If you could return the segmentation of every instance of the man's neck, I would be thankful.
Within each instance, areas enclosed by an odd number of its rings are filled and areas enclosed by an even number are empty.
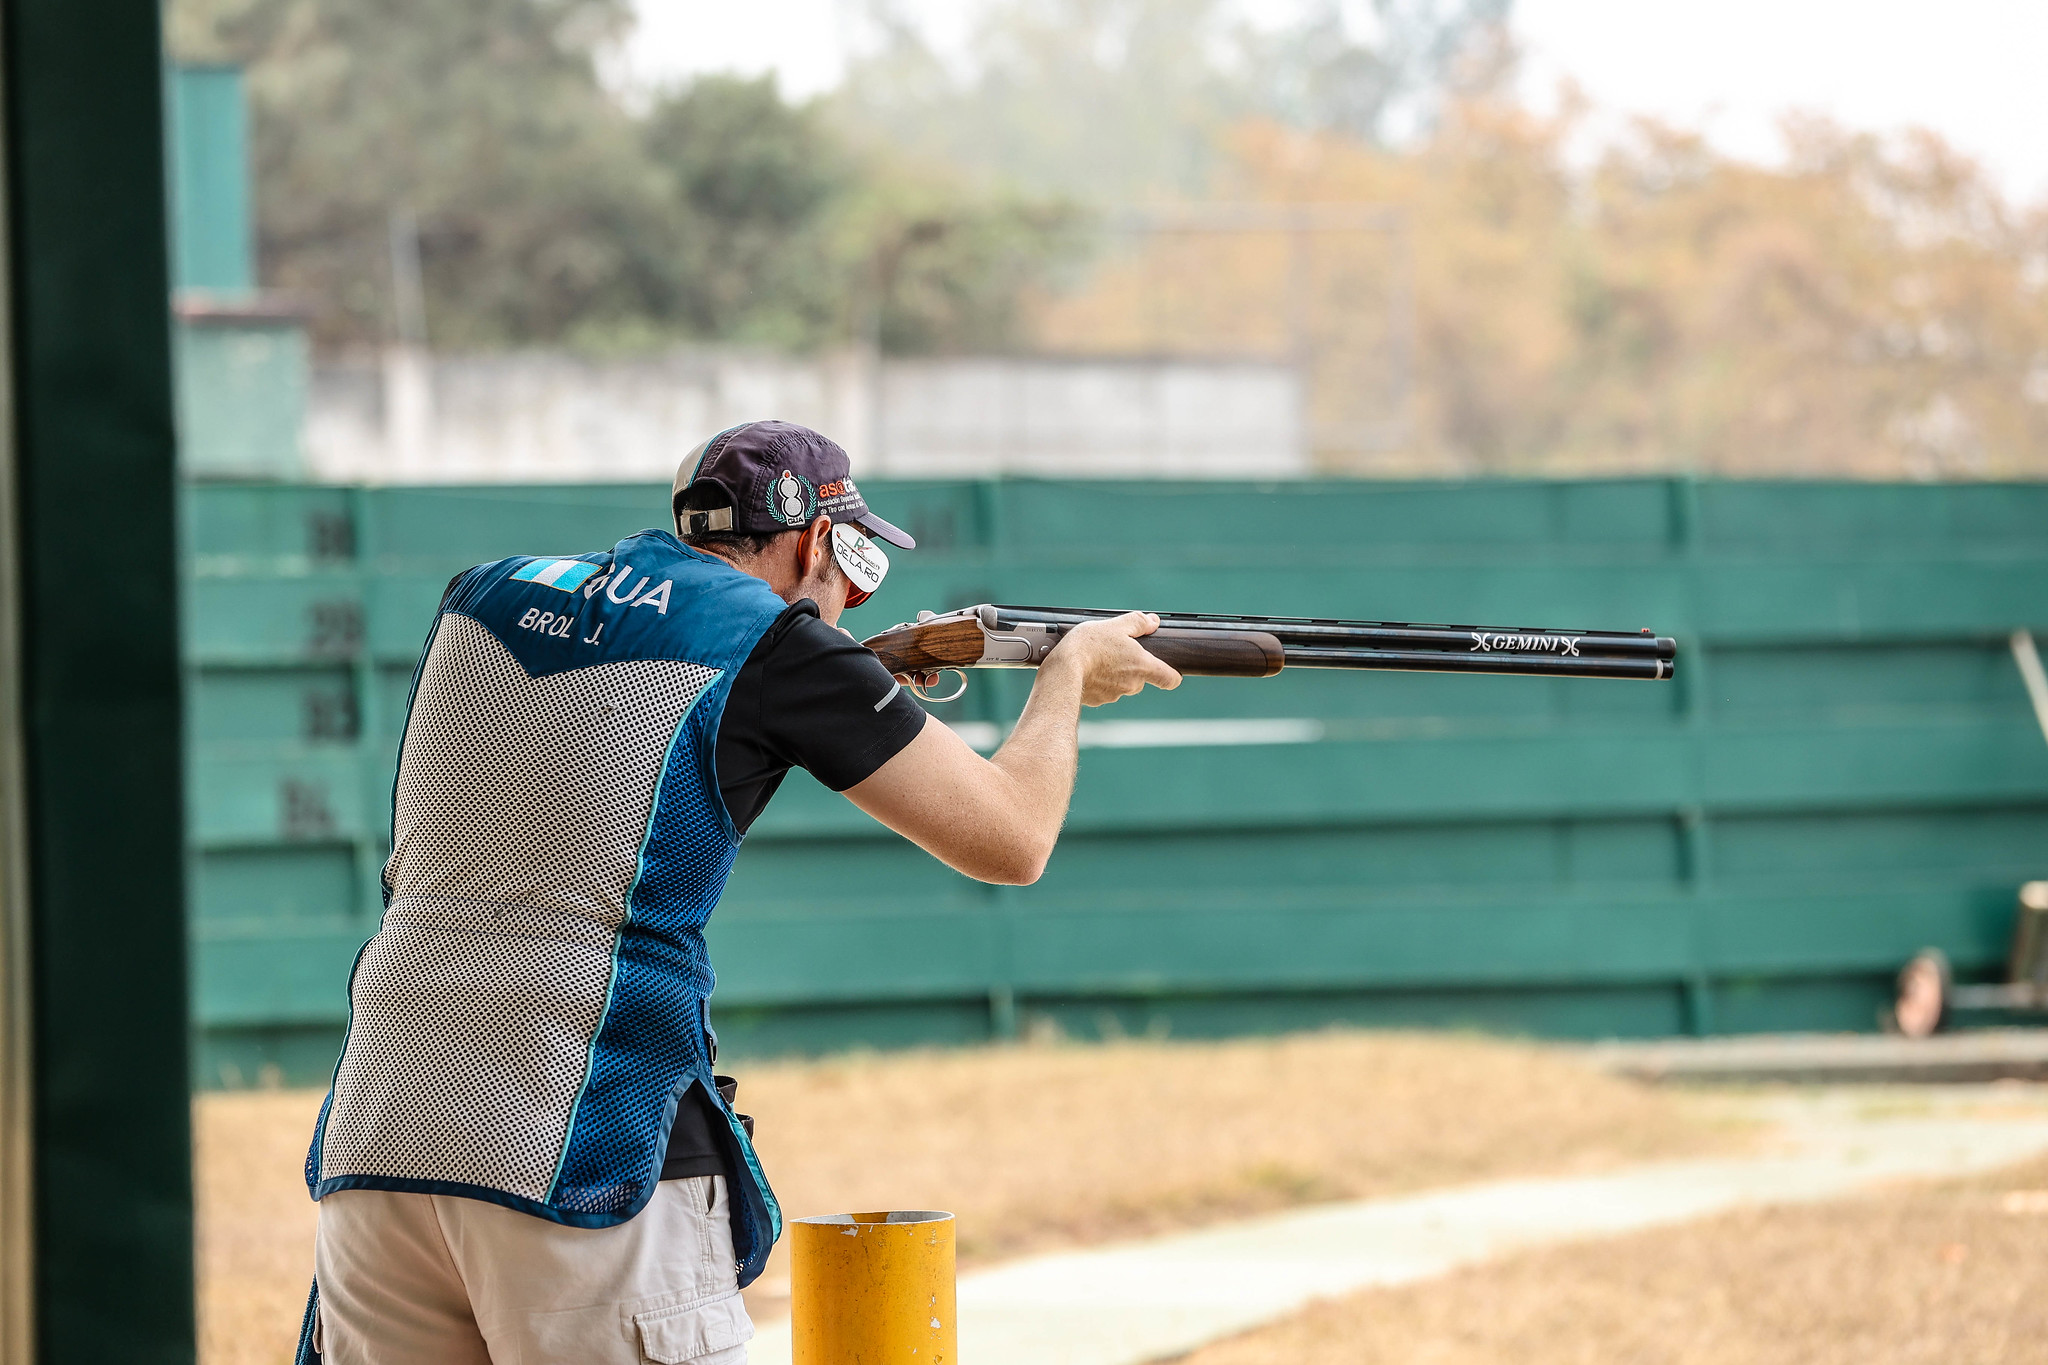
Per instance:
[[[806,580],[799,572],[796,554],[796,536],[782,536],[757,553],[745,554],[730,552],[727,547],[707,545],[690,547],[719,558],[741,572],[760,579],[779,597],[791,604],[808,597],[818,606],[821,618],[836,625],[837,611],[827,618],[827,604],[830,599],[826,583],[813,579]]]
[[[723,546],[707,545],[691,547],[722,560],[737,570],[761,580],[784,601],[792,603],[804,595],[794,562],[793,552],[775,553],[782,546],[772,545],[758,553],[748,554],[735,553]]]

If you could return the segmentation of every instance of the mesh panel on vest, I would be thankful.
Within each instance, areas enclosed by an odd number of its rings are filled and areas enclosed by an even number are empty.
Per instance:
[[[563,1209],[587,1213],[622,1213],[636,1206],[656,1164],[670,1098],[686,1074],[707,1070],[698,1000],[714,985],[702,932],[737,854],[718,809],[700,744],[677,744],[661,783],[660,796],[633,895],[632,920],[619,941],[611,1011],[592,1050],[588,1086],[576,1116],[552,1202]],[[621,1180],[621,1172],[645,1171],[643,1178]],[[713,736],[693,735],[707,746]],[[685,723],[697,728],[700,716]]]
[[[424,661],[406,734],[395,796],[393,852],[384,878],[393,895],[441,896],[558,908],[615,928],[622,921],[657,777],[677,724],[718,670],[682,661],[656,659],[610,663],[533,678],[487,628],[465,615],[445,613]]]
[[[422,666],[398,775],[386,921],[359,961],[351,989],[352,1022],[326,1122],[320,1162],[322,1178],[356,1174],[471,1184],[539,1200],[547,1198],[613,987],[614,947],[670,739],[717,669],[675,660],[635,660],[531,677],[489,630],[467,616],[444,613]]]

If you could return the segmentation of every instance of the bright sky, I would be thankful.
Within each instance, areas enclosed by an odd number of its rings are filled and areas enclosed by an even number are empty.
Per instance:
[[[779,73],[784,93],[806,96],[831,87],[842,75],[853,10],[844,0],[662,0],[635,0],[640,20],[626,57],[628,73],[635,79],[652,82],[703,71],[736,70],[752,74],[773,68]]]
[[[1526,46],[1525,85],[1533,99],[1548,94],[1561,76],[1571,76],[1602,109],[1650,114],[1679,125],[1705,129],[1718,147],[1737,156],[1768,162],[1779,154],[1776,118],[1788,108],[1823,113],[1848,126],[1887,132],[1912,124],[1932,129],[1991,169],[2012,196],[2031,200],[2048,192],[2048,80],[2043,77],[2043,54],[2048,52],[2048,5],[2038,0],[1517,0],[1515,25]]]
[[[1526,50],[1525,86],[1531,99],[1545,103],[1561,78],[1570,77],[1609,114],[1644,113],[1707,132],[1714,143],[1733,155],[1770,162],[1779,151],[1775,119],[1788,108],[1821,113],[1853,127],[1889,131],[1911,125],[1930,127],[1985,164],[2016,198],[2048,196],[2048,86],[2042,63],[2048,51],[2048,4],[2041,0],[1516,0],[1514,26]],[[633,78],[650,81],[706,70],[779,71],[785,90],[802,95],[829,88],[839,77],[859,0],[638,0],[642,23],[626,62]],[[966,0],[917,0],[914,8],[949,36],[963,30]],[[1284,12],[1286,0],[1246,0],[1253,13]]]

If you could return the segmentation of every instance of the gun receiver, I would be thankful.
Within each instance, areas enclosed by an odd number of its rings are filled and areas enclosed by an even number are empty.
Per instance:
[[[1676,642],[1643,629],[1640,633],[1159,613],[1160,628],[1138,642],[1162,661],[1187,676],[1270,677],[1286,667],[1420,671],[1665,680],[1674,675]],[[961,671],[961,687],[944,701],[966,690],[965,669],[981,667],[1036,668],[1069,630],[1085,621],[1119,615],[1113,610],[1021,607],[984,604],[943,614],[920,612],[918,621],[897,625],[864,641],[893,673],[912,675]]]

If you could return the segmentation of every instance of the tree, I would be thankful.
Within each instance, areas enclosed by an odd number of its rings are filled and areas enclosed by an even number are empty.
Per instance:
[[[1503,35],[1512,0],[1372,0],[1373,40],[1362,41],[1347,27],[1342,0],[1319,0],[1300,21],[1273,34],[1241,33],[1255,108],[1289,125],[1318,132],[1337,132],[1382,145],[1431,131],[1448,97],[1488,88],[1504,74],[1508,53]]]
[[[599,56],[631,21],[627,0],[173,0],[170,31],[177,54],[246,64],[252,92],[261,274],[266,284],[302,295],[315,309],[315,337],[324,344],[375,341],[393,334],[393,216],[416,223],[429,340],[447,348],[540,344],[639,348],[691,337],[813,347],[872,333],[891,347],[997,346],[1015,337],[1016,295],[1057,265],[1066,210],[1058,203],[975,189],[957,171],[908,165],[881,146],[852,146],[829,125],[827,109],[786,103],[771,82],[712,75],[661,95],[643,115],[629,110],[599,80]],[[936,220],[944,230],[905,239],[902,221]],[[876,263],[890,262],[880,296]]]
[[[641,138],[651,162],[666,173],[677,208],[677,317],[693,334],[803,344],[843,322],[836,268],[824,219],[857,178],[858,169],[838,140],[826,130],[818,106],[793,107],[781,100],[772,76],[753,80],[719,75],[704,77],[660,99],[642,125]]]
[[[217,52],[247,63],[250,79],[261,267],[267,283],[304,295],[315,307],[316,335],[325,342],[387,335],[391,310],[389,227],[394,210],[409,211],[418,221],[429,333],[436,343],[457,346],[560,338],[577,330],[663,316],[673,309],[674,226],[659,177],[641,154],[633,123],[596,81],[594,54],[630,18],[622,0],[214,0],[204,32]]]
[[[1982,170],[1927,133],[1885,139],[1810,120],[1791,125],[1789,165],[1761,167],[1720,156],[1698,136],[1646,123],[1586,173],[1564,154],[1576,112],[1545,120],[1497,99],[1454,102],[1429,140],[1408,152],[1254,120],[1232,133],[1225,196],[1282,205],[1343,202],[1387,205],[1405,214],[1411,236],[1416,351],[1408,444],[1363,464],[1332,459],[1329,467],[1387,473],[1589,474],[1686,468],[1730,474],[1892,478],[2039,476],[2048,432],[2048,215],[2006,205]],[[1194,354],[1259,346],[1276,356],[1274,241],[1216,239],[1196,261],[1172,238],[1110,265],[1039,317],[1040,336],[1063,349],[1139,335],[1162,300],[1136,282],[1194,278],[1199,309],[1183,309],[1172,344]],[[1327,291],[1346,268],[1375,269],[1371,258],[1321,263],[1314,287]]]
[[[1347,28],[1339,0],[1315,0],[1299,21],[1269,32],[1242,24],[1229,0],[991,0],[979,7],[966,69],[956,72],[934,52],[922,31],[881,0],[870,0],[875,50],[853,65],[839,103],[875,137],[994,180],[1111,204],[1205,194],[1226,163],[1217,154],[1230,127],[1259,115],[1308,131],[1336,131],[1383,143],[1406,127],[1426,132],[1445,93],[1486,85],[1501,70],[1499,34],[1512,0],[1373,0],[1374,33],[1360,37]]]
[[[1212,138],[1240,111],[1235,94],[1204,50],[1217,24],[1218,0],[999,0],[983,7],[975,30],[972,70],[963,77],[948,70],[918,29],[883,12],[883,42],[875,52],[852,66],[841,100],[853,125],[867,128],[872,139],[954,166],[981,179],[1113,203],[1148,193],[1192,191],[1210,175]]]

